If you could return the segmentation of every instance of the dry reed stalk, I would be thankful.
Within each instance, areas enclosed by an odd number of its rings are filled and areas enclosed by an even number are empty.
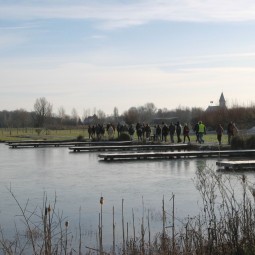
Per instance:
[[[133,229],[133,237],[134,243],[136,239],[135,230],[135,222],[134,211],[132,207],[132,215]]]
[[[115,218],[114,205],[113,207],[113,245],[112,249],[113,251],[113,255],[115,255]]]
[[[81,206],[79,209],[79,255],[83,254],[82,253],[81,244],[82,244],[82,240],[81,227]]]
[[[122,243],[123,249],[123,254],[125,254],[125,234],[124,219],[124,199],[122,199],[122,230],[123,244]]]

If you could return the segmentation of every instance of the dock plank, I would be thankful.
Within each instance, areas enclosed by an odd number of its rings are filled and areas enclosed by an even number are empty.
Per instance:
[[[21,148],[32,147],[36,148],[41,147],[51,147],[70,146],[81,146],[85,145],[90,146],[101,146],[105,145],[109,146],[120,145],[126,145],[131,144],[131,141],[119,141],[113,142],[103,141],[99,142],[95,141],[96,142],[89,141],[85,142],[79,141],[36,141],[29,141],[27,142],[20,142],[8,143],[9,147],[12,148]]]
[[[151,150],[155,151],[178,150],[188,149],[188,144],[172,144],[166,145],[162,144],[156,145],[151,144],[149,145],[129,145],[123,146],[119,145],[115,146],[80,146],[70,147],[68,148],[74,152],[89,151],[140,151],[142,150],[147,151]]]
[[[226,170],[249,169],[255,169],[255,160],[240,160],[238,161],[217,161],[216,164],[217,166],[222,167]]]
[[[219,157],[217,158],[226,157],[241,157],[239,156],[246,157],[255,156],[255,150],[225,150],[223,151],[179,151],[157,152],[144,152],[122,153],[110,153],[100,154],[97,156],[101,159],[108,160],[114,160],[131,159],[135,160],[140,159],[161,159],[163,158],[168,159],[181,158],[186,157],[184,158],[195,157]]]

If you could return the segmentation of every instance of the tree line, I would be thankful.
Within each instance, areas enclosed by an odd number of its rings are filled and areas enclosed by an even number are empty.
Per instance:
[[[62,107],[58,109],[58,113],[53,113],[53,106],[45,97],[36,99],[34,106],[34,110],[30,112],[22,109],[11,111],[4,110],[0,112],[0,128],[23,128],[28,127],[56,129],[75,127],[87,124],[108,123],[116,123],[123,122],[127,124],[142,123],[147,123],[151,125],[156,124],[162,124],[163,121],[169,124],[172,122],[188,123],[192,126],[200,120],[204,122],[208,128],[215,129],[220,122],[225,128],[228,122],[232,121],[241,129],[255,127],[255,106],[252,105],[247,107],[235,105],[230,108],[218,108],[212,111],[208,111],[195,107],[179,107],[172,110],[166,109],[168,108],[159,109],[152,103],[146,103],[144,106],[132,107],[120,114],[118,112],[118,108],[114,107],[112,115],[107,116],[102,110],[99,110],[92,115],[90,115],[90,111],[86,110],[82,117],[78,115],[76,110],[74,108],[71,115],[67,115],[64,108]]]

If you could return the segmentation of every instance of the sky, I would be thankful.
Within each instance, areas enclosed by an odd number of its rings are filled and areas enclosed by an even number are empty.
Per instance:
[[[79,115],[92,114],[100,110],[111,116],[116,106],[120,115],[131,107],[138,107],[153,102],[157,109],[175,109],[181,107],[199,107],[206,109],[208,105],[217,105],[222,91],[229,107],[236,105],[249,106],[254,104],[255,85],[255,0],[249,0],[50,0],[0,0],[0,111],[22,109],[33,111],[36,99],[44,97],[53,105],[53,111],[57,114],[60,108],[64,108],[67,115],[71,114],[75,108]]]

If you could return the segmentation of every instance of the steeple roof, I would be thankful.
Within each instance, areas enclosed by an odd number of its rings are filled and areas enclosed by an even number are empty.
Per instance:
[[[222,91],[219,101],[219,106],[222,107],[226,107],[226,101],[224,97],[223,92]]]
[[[223,92],[222,92],[220,97],[219,102],[223,102],[222,103],[224,102],[225,104],[226,101],[224,97]]]

